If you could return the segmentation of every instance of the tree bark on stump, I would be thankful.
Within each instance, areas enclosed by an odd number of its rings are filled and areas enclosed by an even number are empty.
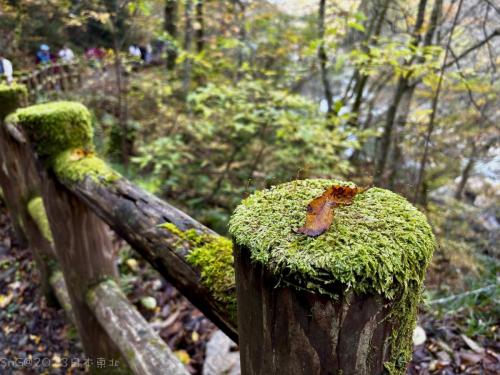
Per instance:
[[[54,251],[50,242],[42,233],[38,225],[30,216],[27,206],[30,198],[39,194],[40,188],[40,180],[34,163],[30,148],[23,135],[14,128],[9,132],[9,125],[1,123],[0,128],[0,185],[5,196],[5,202],[21,246],[31,248],[40,276],[41,291],[45,296],[49,305],[53,305],[55,300],[49,280],[50,274],[50,262],[54,257]],[[10,132],[14,132],[15,137]]]
[[[99,358],[121,360],[118,349],[101,326],[86,303],[86,294],[92,286],[106,279],[118,279],[118,274],[113,257],[112,246],[105,224],[82,202],[62,185],[52,178],[46,178],[43,187],[43,196],[54,240],[56,253],[64,278],[70,298],[76,326],[86,354],[95,362]],[[103,373],[110,373],[108,369],[104,369]]]
[[[316,375],[335,375],[339,374],[348,375],[379,374],[384,373],[384,364],[389,358],[389,338],[393,328],[387,317],[391,310],[390,305],[379,296],[373,295],[355,295],[351,293],[339,293],[338,299],[285,286],[276,287],[278,281],[262,264],[250,261],[250,251],[243,246],[235,246],[235,259],[238,305],[238,325],[242,375]]]

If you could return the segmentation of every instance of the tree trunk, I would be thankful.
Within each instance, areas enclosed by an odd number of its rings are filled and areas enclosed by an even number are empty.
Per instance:
[[[401,100],[399,113],[396,119],[396,126],[392,144],[393,144],[393,152],[391,160],[390,173],[388,179],[388,187],[391,191],[395,188],[398,177],[398,173],[400,170],[403,156],[401,144],[404,138],[403,130],[406,124],[411,108],[412,98],[413,100],[414,89],[408,89]]]
[[[378,186],[383,185],[384,175],[386,163],[390,147],[395,119],[398,108],[402,98],[408,88],[408,83],[406,78],[400,77],[391,103],[387,112],[384,129],[378,150],[379,154],[379,157],[376,164],[374,176],[374,184]]]
[[[392,102],[389,107],[386,117],[383,133],[380,142],[379,154],[374,173],[374,184],[379,186],[383,185],[386,165],[388,154],[390,149],[392,132],[401,100],[406,91],[412,88],[409,81],[410,77],[408,76],[400,76],[395,91]],[[415,47],[419,45],[421,38],[421,30],[425,20],[425,11],[427,4],[427,0],[420,0],[417,13],[417,18],[410,44],[411,46]],[[413,57],[409,64],[413,63],[414,58]]]
[[[165,18],[164,22],[165,30],[169,37],[169,41],[167,43],[167,49],[166,66],[168,70],[174,70],[177,57],[177,48],[175,44],[175,41],[177,37],[177,24],[178,0],[165,0]]]
[[[130,158],[132,148],[128,132],[129,132],[128,125],[128,103],[126,81],[122,73],[122,62],[116,36],[114,36],[114,64],[117,101],[117,113],[119,130],[121,154],[121,160],[125,168],[128,169]]]
[[[196,48],[198,53],[203,51],[204,47],[204,17],[203,0],[196,0],[196,24],[197,22],[196,29]]]
[[[464,190],[471,173],[476,163],[477,151],[476,145],[474,141],[472,141],[471,148],[471,152],[469,158],[465,167],[462,171],[459,183],[458,182],[457,188],[454,195],[455,199],[460,200],[462,199]]]
[[[246,5],[244,1],[236,1],[239,8],[239,11],[236,16],[239,27],[238,38],[240,44],[238,48],[237,55],[237,65],[236,80],[238,81],[242,78],[243,74],[241,68],[246,59],[245,54],[245,48],[247,36],[246,21]]]
[[[372,20],[371,23],[372,25],[369,29],[369,33],[366,39],[367,44],[373,36],[374,38],[372,43],[373,47],[377,45],[377,37],[380,35],[382,28],[386,15],[389,4],[392,0],[384,0],[380,10],[374,8],[374,16],[373,20],[378,20],[374,25]],[[361,74],[358,69],[354,74],[355,77],[357,77],[356,82],[354,89],[355,95],[355,99],[351,110],[353,114],[358,118],[361,106],[365,87],[368,80],[368,75]],[[366,46],[361,47],[366,50]],[[377,6],[381,4],[376,3]]]
[[[327,114],[329,115],[333,114],[333,102],[331,86],[328,75],[328,71],[327,67],[328,59],[325,48],[325,43],[324,39],[325,31],[325,22],[326,4],[326,0],[320,0],[319,4],[318,19],[318,28],[319,34],[320,44],[318,48],[318,57],[320,65],[321,77],[322,82],[323,86],[324,94],[327,104]]]
[[[440,93],[444,76],[445,68],[450,49],[454,30],[458,21],[458,18],[463,4],[463,0],[460,0],[450,32],[445,52],[444,60],[440,70],[440,73],[435,94],[433,98],[431,112],[427,129],[424,141],[424,150],[418,171],[417,182],[416,180],[413,202],[419,202],[423,203],[426,201],[421,198],[426,195],[426,191],[422,187],[424,182],[426,165],[429,157],[431,137],[435,127],[435,122],[438,106]]]
[[[192,60],[190,56],[193,36],[192,15],[192,0],[185,0],[185,10],[184,14],[185,18],[185,28],[184,43],[183,45],[184,51],[187,55],[184,60],[183,79],[183,94],[185,99],[189,93],[190,89],[192,69]]]

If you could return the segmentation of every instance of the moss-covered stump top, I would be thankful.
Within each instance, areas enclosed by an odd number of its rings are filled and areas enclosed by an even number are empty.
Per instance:
[[[0,121],[4,119],[7,115],[11,113],[21,106],[22,103],[24,103],[27,97],[27,91],[26,86],[14,83],[10,85],[4,84],[0,84]]]
[[[93,149],[93,130],[90,114],[86,107],[79,103],[73,102],[50,102],[52,103],[40,104],[20,109],[7,118],[7,121],[16,123],[20,125],[25,129],[34,145],[37,152],[41,157],[53,157],[66,150],[73,148],[82,147],[88,149]]]
[[[356,196],[352,205],[336,207],[334,220],[327,232],[315,238],[293,232],[304,224],[307,204],[333,184],[350,184],[345,182],[317,179],[290,182],[256,193],[246,199],[236,209],[230,221],[230,230],[235,242],[248,248],[254,261],[263,263],[282,280],[297,287],[329,294],[330,285],[340,285],[359,293],[379,293],[390,299],[412,282],[416,281],[415,290],[422,284],[426,267],[433,253],[435,242],[432,232],[424,215],[402,197],[390,191],[378,188],[372,188]]]

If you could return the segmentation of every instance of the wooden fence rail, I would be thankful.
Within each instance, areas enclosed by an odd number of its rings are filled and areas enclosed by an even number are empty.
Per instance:
[[[33,70],[16,72],[14,75],[16,82],[27,87],[30,99],[35,99],[38,94],[58,90],[65,91],[79,87],[82,82],[82,65],[77,61],[64,63],[53,63],[40,65],[36,66]],[[5,80],[5,76],[1,76],[0,81]]]
[[[242,375],[257,374],[403,374],[411,354],[411,337],[426,268],[434,248],[434,239],[424,216],[402,198],[386,190],[373,188],[357,197],[353,205],[339,208],[331,229],[319,238],[308,238],[293,231],[303,224],[307,203],[337,181],[326,180],[297,181],[252,195],[238,207],[231,219],[230,229],[235,245],[169,204],[142,190],[107,166],[94,152],[92,128],[88,111],[79,103],[57,102],[18,109],[6,118],[0,128],[0,162],[3,166],[0,181],[13,221],[23,223],[17,228],[31,246],[40,269],[47,269],[45,278],[74,321],[87,354],[95,360],[100,357],[125,363],[116,372],[131,371],[135,374],[186,374],[184,367],[117,287],[118,273],[105,224],[125,240],[210,319],[241,346]],[[26,90],[21,86],[0,86],[0,94],[13,100],[0,102],[1,119],[22,105]],[[47,216],[37,215],[41,196]],[[46,238],[43,246],[38,245],[40,238]],[[27,181],[26,174],[36,177]]]

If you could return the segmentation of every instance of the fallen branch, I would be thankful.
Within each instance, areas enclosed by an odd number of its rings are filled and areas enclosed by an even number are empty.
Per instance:
[[[434,305],[443,304],[460,299],[471,296],[477,295],[488,292],[498,287],[498,284],[492,284],[472,291],[465,292],[460,294],[454,295],[447,297],[442,298],[429,301],[429,305]]]

